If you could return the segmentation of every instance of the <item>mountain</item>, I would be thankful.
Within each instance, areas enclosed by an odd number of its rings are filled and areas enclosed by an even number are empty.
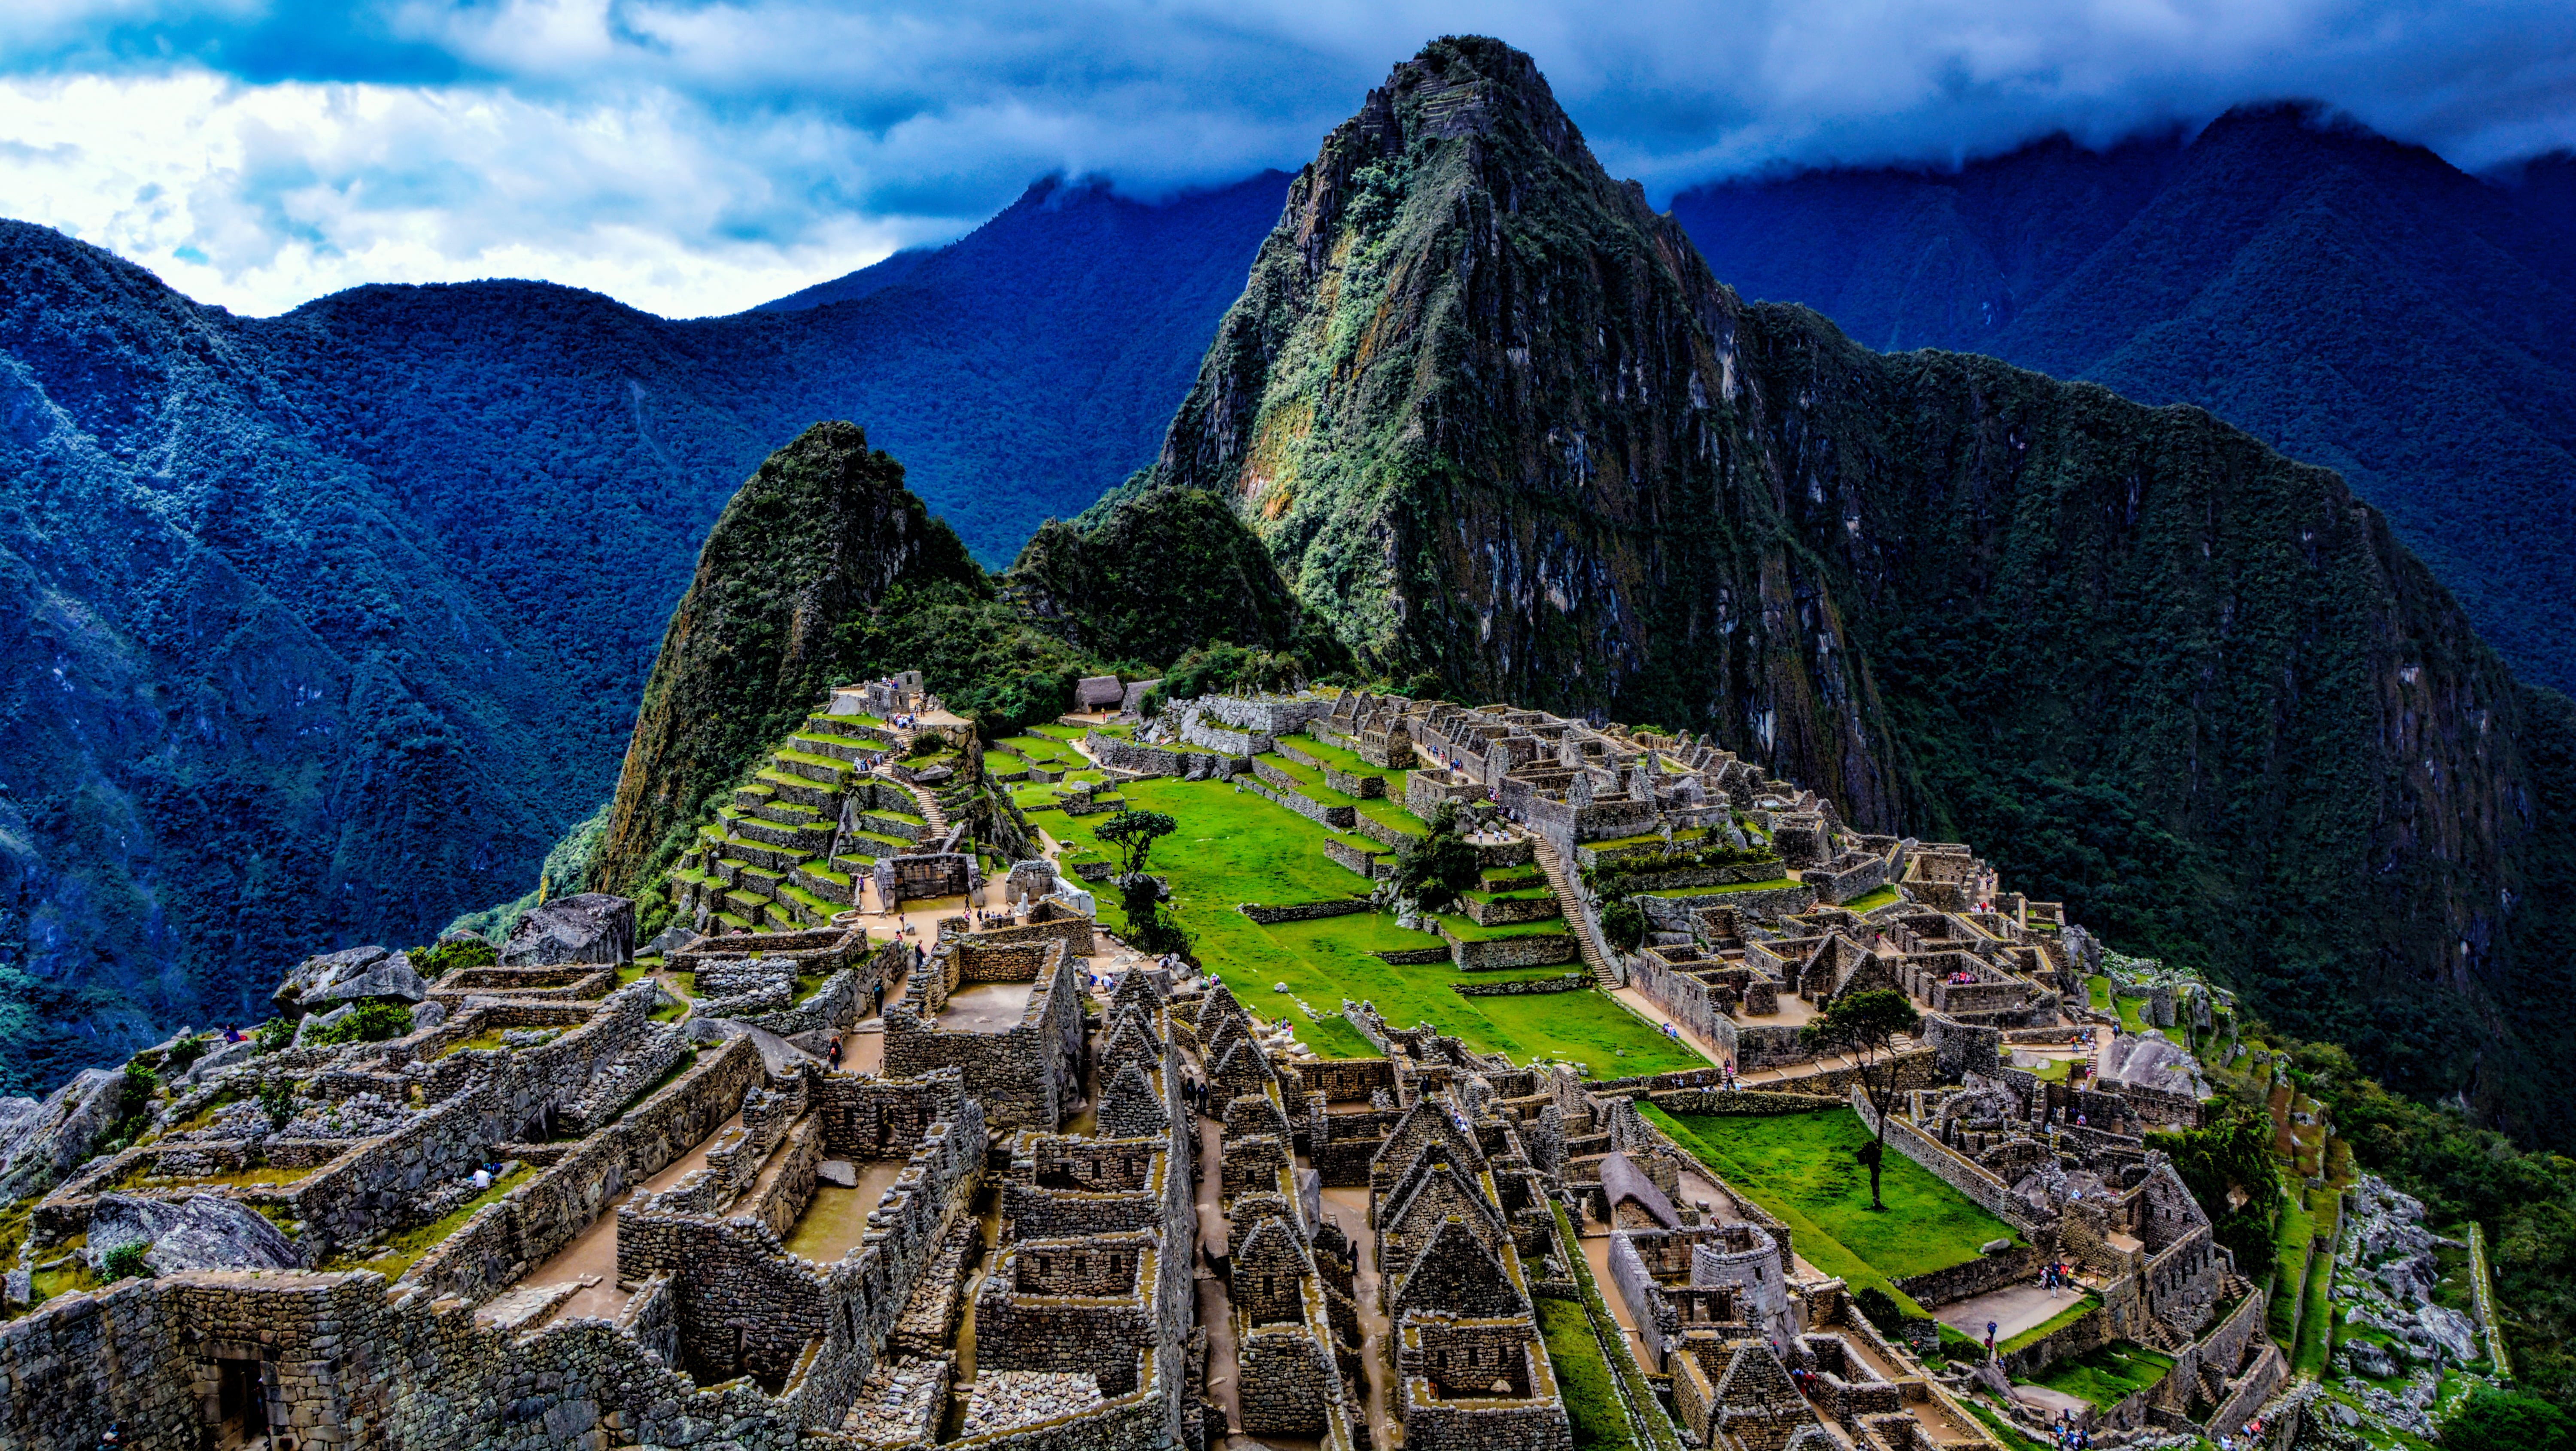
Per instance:
[[[1603,172],[1527,57],[1493,40],[1447,39],[1401,66],[1300,174],[1145,483],[1229,498],[1295,587],[1377,670],[1458,699],[1512,699],[1695,730],[1828,794],[1864,828],[1979,843],[2036,896],[2056,896],[2118,946],[2204,964],[2284,1028],[2342,1041],[2418,1092],[2463,1090],[2501,1118],[2566,1143],[2572,1123],[2545,1083],[2576,1060],[2576,1037],[2544,1010],[2571,986],[2541,916],[2551,880],[2576,862],[2576,707],[2516,681],[2431,574],[2329,470],[2293,462],[2194,406],[2150,407],[1973,354],[1873,354],[1806,307],[1749,304],[1717,280],[1680,226]]]
[[[1672,209],[1717,272],[1747,297],[1811,305],[1870,347],[1974,350],[2062,377],[2095,380],[2141,402],[2198,404],[2296,458],[2337,469],[2456,594],[2470,619],[2525,680],[2576,691],[2576,641],[2560,624],[2576,603],[2576,201],[2576,163],[2543,157],[2490,180],[2466,176],[2430,152],[2324,118],[2314,108],[2277,105],[2231,112],[2194,136],[2150,136],[2094,152],[2057,138],[1953,171],[1828,170],[1726,183],[1677,196]]]
[[[904,483],[905,470],[849,422],[819,423],[765,461],[729,502],[707,539],[648,679],[599,845],[585,865],[589,888],[640,898],[648,932],[668,903],[651,890],[717,792],[738,784],[834,682],[918,669],[943,703],[999,736],[1071,710],[1073,684],[1083,676],[1156,667],[1214,641],[1261,653],[1294,649],[1323,666],[1347,666],[1347,654],[1294,600],[1262,545],[1220,499],[1182,488],[1127,494],[1066,523],[1050,520],[1001,577],[988,576]]]
[[[255,1019],[282,968],[321,947],[421,940],[462,911],[520,895],[550,843],[609,796],[658,641],[710,523],[771,447],[820,418],[861,418],[973,552],[1002,561],[1049,515],[1072,516],[1147,461],[1285,188],[1275,174],[1147,206],[1092,183],[1043,182],[973,235],[799,295],[808,304],[699,321],[665,321],[580,290],[523,282],[355,289],[266,320],[193,304],[133,264],[40,227],[0,222],[0,615],[28,622],[0,643],[0,1091],[46,1087],[88,1063],[114,1062],[180,1023]]]

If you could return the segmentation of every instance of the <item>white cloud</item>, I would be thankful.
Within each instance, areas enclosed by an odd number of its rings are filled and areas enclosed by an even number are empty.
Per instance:
[[[2154,124],[2201,121],[2236,102],[2313,96],[2472,167],[2576,141],[2576,6],[2508,0],[2475,5],[2414,0],[1644,0],[1626,5],[1327,0],[905,0],[853,6],[814,0],[397,0],[353,6],[317,0],[30,0],[0,13],[0,213],[53,224],[150,265],[194,296],[268,312],[359,281],[538,275],[679,315],[732,310],[970,226],[1046,171],[1104,172],[1143,192],[1299,163],[1393,63],[1439,32],[1479,29],[1530,49],[1607,164],[1660,193],[1727,171],[1791,162],[1943,161],[2003,149],[2056,128],[2099,142]]]

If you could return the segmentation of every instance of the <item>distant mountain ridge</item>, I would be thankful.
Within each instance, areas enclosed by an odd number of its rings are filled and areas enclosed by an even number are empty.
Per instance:
[[[858,418],[905,462],[910,485],[989,561],[1004,562],[1049,515],[1074,515],[1150,457],[1286,185],[1277,173],[1147,206],[1090,183],[1043,182],[972,236],[798,294],[808,304],[686,323],[655,318],[591,292],[527,282],[361,287],[266,320],[193,304],[135,265],[41,227],[0,222],[0,617],[29,622],[0,640],[0,1090],[50,1084],[84,1063],[114,1061],[177,1023],[256,1018],[263,985],[311,950],[363,941],[417,942],[460,911],[520,895],[550,842],[607,798],[663,628],[717,511],[769,452],[819,418]]]
[[[1676,197],[1672,209],[1719,276],[1748,298],[1806,304],[1871,348],[1975,350],[2060,377],[2094,380],[2145,403],[2196,403],[2299,459],[2337,468],[2459,598],[2480,632],[2526,680],[2576,691],[2576,639],[2562,625],[2576,601],[2576,161],[2543,156],[2491,181],[2465,175],[2428,151],[2323,118],[2310,107],[2276,105],[2232,111],[2190,139],[2177,132],[2090,151],[2059,137],[1951,171],[1820,170],[1706,187]]]

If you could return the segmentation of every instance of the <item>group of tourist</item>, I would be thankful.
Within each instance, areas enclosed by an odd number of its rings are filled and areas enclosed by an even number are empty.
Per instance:
[[[2060,1418],[2051,1428],[2053,1446],[2071,1451],[2077,1448],[2089,1448],[2094,1444],[2089,1430],[2075,1425],[2067,1412],[2060,1412]]]
[[[2043,1267],[2040,1285],[2048,1291],[2053,1299],[2062,1288],[2074,1286],[2075,1282],[2070,1266],[2060,1261],[2053,1261]]]

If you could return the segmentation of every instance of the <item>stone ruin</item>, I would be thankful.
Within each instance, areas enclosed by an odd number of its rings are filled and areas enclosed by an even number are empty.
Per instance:
[[[1228,1444],[1417,1451],[1571,1451],[1575,1433],[1559,1359],[1568,1327],[1599,1351],[1625,1424],[1724,1451],[1997,1447],[1960,1403],[1967,1377],[1926,1368],[1918,1328],[1873,1324],[1844,1283],[1803,1266],[1793,1229],[1677,1148],[1638,1109],[1870,1107],[1849,1073],[1798,1045],[1798,1027],[1852,991],[1902,990],[1924,1016],[1898,1054],[1888,1144],[2015,1228],[1988,1256],[1899,1286],[1934,1314],[2066,1259],[2101,1302],[2077,1324],[2010,1358],[2015,1375],[2119,1338],[2175,1357],[2165,1381],[2095,1419],[2102,1432],[2237,1427],[2283,1392],[2287,1371],[2240,1273],[2146,1132],[2198,1124],[2211,1090],[2172,1028],[2204,1022],[2206,995],[2115,958],[2159,1031],[2116,1034],[2080,1075],[2037,1071],[2094,1024],[2082,983],[2105,956],[2059,907],[2010,894],[1968,847],[1854,833],[1830,803],[1703,743],[1517,709],[1344,693],[1177,701],[1148,726],[1092,730],[1082,750],[1109,775],[1084,810],[1138,774],[1220,777],[1335,827],[1331,859],[1381,879],[1395,849],[1348,800],[1466,811],[1487,890],[1466,915],[1549,930],[1437,949],[1461,969],[1582,960],[1570,987],[1628,987],[1740,1071],[1775,1077],[1739,1096],[1715,1068],[1612,1081],[1476,1052],[1430,1023],[1391,1024],[1366,1001],[1341,1005],[1373,1055],[1322,1060],[1195,968],[1134,960],[1091,921],[1089,894],[982,772],[975,744],[936,735],[944,778],[904,766],[926,734],[892,722],[936,709],[916,674],[840,688],[718,809],[670,877],[674,924],[638,957],[632,904],[591,894],[550,901],[518,924],[495,962],[426,981],[403,955],[372,947],[310,959],[279,985],[281,1015],[319,1017],[367,1000],[409,1005],[415,1028],[386,1042],[220,1045],[193,1058],[134,1143],[96,1152],[125,1111],[122,1074],[85,1074],[45,1103],[0,1102],[0,1184],[35,1196],[0,1331],[0,1443],[84,1451],[116,1420],[130,1445],[449,1448],[680,1445],[885,1451],[1208,1451]],[[2431,1237],[2383,1185],[2357,1200],[2340,1272],[2393,1363],[2465,1364],[2478,1330],[2429,1299]],[[872,935],[870,911],[983,894],[998,926],[949,915],[931,943]],[[1614,886],[1644,910],[1646,939],[1621,952],[1600,933],[1601,891]],[[1106,682],[1083,703],[1132,711],[1142,686]],[[150,1275],[104,1278],[132,1244]],[[1015,863],[988,890],[983,858]]]

